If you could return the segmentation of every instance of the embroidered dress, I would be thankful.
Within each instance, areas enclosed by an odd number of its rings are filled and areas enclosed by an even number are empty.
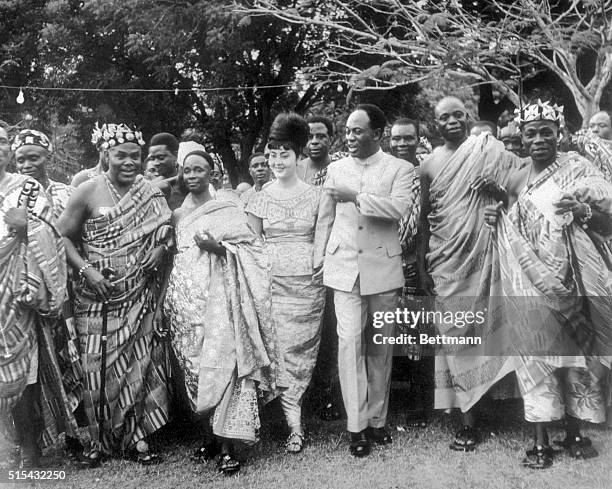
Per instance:
[[[61,382],[61,374],[56,358],[50,328],[39,318],[57,316],[64,300],[66,285],[66,267],[63,243],[53,224],[53,210],[43,190],[37,182],[25,176],[7,173],[0,183],[0,419],[10,432],[12,410],[29,384],[39,383],[41,388],[39,401],[44,423],[42,442],[44,446],[52,444],[62,431],[73,436],[77,430],[75,421],[68,407],[66,395]],[[4,215],[10,208],[27,208],[27,237],[23,239],[8,229],[4,221]]]
[[[171,239],[170,212],[162,193],[139,175],[128,191],[113,207],[100,209],[102,216],[89,219],[85,222],[82,233],[83,258],[99,271],[110,266],[115,274],[111,280],[114,290],[108,304],[107,323],[106,377],[105,392],[101,393],[101,369],[103,305],[83,278],[75,284],[75,315],[84,374],[84,405],[88,420],[91,439],[97,447],[108,453],[116,449],[125,450],[134,448],[137,442],[165,425],[169,419],[166,357],[163,343],[154,333],[153,316],[160,287],[160,274],[146,274],[140,266],[147,252]],[[105,395],[105,412],[99,413],[100,395]],[[98,432],[101,418],[103,430]]]
[[[185,386],[191,409],[197,413],[215,412],[212,418],[213,431],[217,436],[251,442],[256,442],[259,423],[256,387],[269,399],[276,394],[282,363],[277,343],[275,326],[271,316],[270,284],[266,268],[267,262],[260,242],[247,225],[241,201],[232,193],[220,191],[215,198],[197,208],[189,194],[182,206],[185,214],[176,226],[177,250],[164,304],[164,310],[170,326],[174,350],[185,379]],[[206,231],[226,247],[226,258],[200,250],[194,241],[194,235]]]
[[[274,198],[265,187],[251,198],[246,208],[247,212],[262,218],[266,250],[270,264],[272,279],[272,313],[277,325],[279,343],[283,354],[287,377],[285,381],[289,388],[281,393],[281,400],[290,425],[300,425],[300,410],[302,399],[311,379],[319,348],[322,316],[325,303],[325,291],[321,281],[313,279],[313,239],[321,188],[309,186],[295,197],[284,199]]]

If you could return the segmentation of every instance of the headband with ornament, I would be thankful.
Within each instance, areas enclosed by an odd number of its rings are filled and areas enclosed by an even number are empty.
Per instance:
[[[525,106],[522,110],[515,109],[516,116],[514,120],[520,127],[527,123],[537,121],[549,121],[556,122],[561,128],[564,124],[563,107],[556,104],[552,105],[547,101],[543,102],[539,99],[536,103]]]
[[[100,127],[97,122],[92,133],[92,143],[99,149],[107,149],[114,146],[130,142],[136,143],[142,147],[145,143],[141,132],[133,130],[124,124],[104,124]]]
[[[19,132],[15,137],[11,147],[12,151],[15,151],[19,148],[26,145],[33,145],[41,147],[52,153],[53,149],[51,142],[48,137],[42,132],[30,129],[26,129]]]

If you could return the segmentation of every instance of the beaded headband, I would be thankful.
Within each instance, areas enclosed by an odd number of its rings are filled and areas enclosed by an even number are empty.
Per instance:
[[[91,142],[99,149],[107,149],[111,147],[129,142],[136,143],[142,147],[145,146],[145,142],[140,131],[134,131],[124,124],[103,124],[100,128],[97,121],[92,134]]]
[[[19,132],[15,137],[13,142],[11,146],[12,151],[15,151],[19,148],[26,145],[33,145],[41,147],[51,152],[53,151],[52,145],[48,137],[43,133],[39,131],[30,129],[26,129]]]

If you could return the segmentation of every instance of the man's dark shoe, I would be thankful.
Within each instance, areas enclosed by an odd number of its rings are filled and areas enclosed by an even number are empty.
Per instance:
[[[386,445],[392,443],[392,437],[385,428],[377,428],[369,427],[367,430],[367,435],[368,439],[375,443],[379,445]]]
[[[371,450],[370,442],[366,436],[365,430],[357,433],[350,433],[350,451],[353,456],[358,457],[364,457],[369,455]]]

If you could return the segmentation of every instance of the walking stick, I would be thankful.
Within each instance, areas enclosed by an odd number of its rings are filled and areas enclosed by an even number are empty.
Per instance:
[[[101,444],[104,418],[105,395],[106,373],[106,362],[107,340],[108,305],[108,302],[104,302],[102,308],[102,321],[101,344],[101,368],[100,370],[101,376],[99,406],[99,416],[100,416],[98,425],[99,431],[99,441]],[[113,274],[113,270],[109,268],[105,268],[100,271],[104,278],[108,280]]]

